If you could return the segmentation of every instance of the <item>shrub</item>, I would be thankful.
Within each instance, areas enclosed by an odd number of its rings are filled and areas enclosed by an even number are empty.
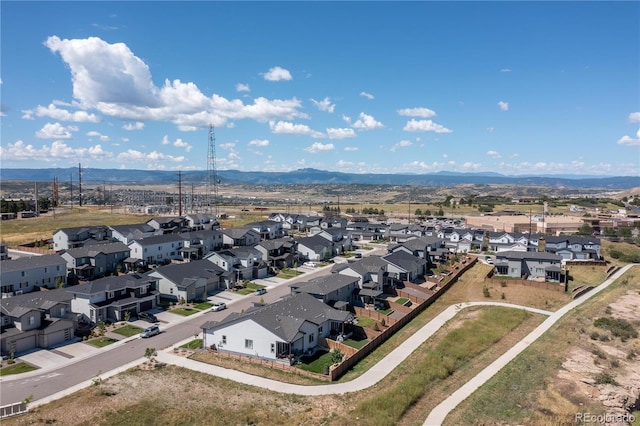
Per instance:
[[[600,335],[599,334],[598,332],[594,331],[590,333],[590,338],[593,340],[598,340]]]
[[[592,354],[596,355],[598,358],[602,359],[606,359],[607,357],[606,353],[599,349],[594,349],[593,351],[592,349]]]
[[[615,336],[619,338],[624,342],[630,338],[638,338],[638,332],[634,329],[632,324],[628,321],[624,319],[613,318],[609,317],[602,317],[595,320],[594,322],[594,326],[608,330]]]
[[[610,361],[612,362],[610,363],[612,368],[617,368],[621,365],[620,364],[619,360],[615,359]]]
[[[503,287],[507,287],[507,285],[506,280],[505,282],[504,280],[500,282],[500,286]]]
[[[483,295],[483,296],[489,298],[490,296],[490,292],[488,288],[489,287],[483,286],[483,291],[482,289]]]
[[[506,298],[506,296],[504,292],[502,292],[501,295],[501,299],[505,300]]]
[[[612,376],[607,372],[602,372],[595,377],[595,383],[598,384],[607,384],[616,385],[618,384]]]

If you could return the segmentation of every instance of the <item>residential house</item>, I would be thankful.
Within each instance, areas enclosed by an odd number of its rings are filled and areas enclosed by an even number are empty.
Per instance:
[[[388,251],[391,253],[401,250],[403,250],[412,255],[419,258],[424,259],[431,265],[447,260],[445,255],[450,252],[445,247],[445,241],[441,238],[425,236],[426,237],[411,238],[402,243],[389,247]]]
[[[181,232],[189,228],[188,222],[185,218],[181,217],[157,217],[147,221],[146,224],[150,225],[153,228],[158,232],[164,234]]]
[[[328,217],[323,217],[320,222],[319,226],[323,229],[334,228],[342,228],[342,229],[346,228],[348,221],[347,219],[342,217],[336,216],[330,216]]]
[[[291,238],[287,237],[273,240],[264,240],[255,245],[254,248],[262,253],[262,257],[269,267],[280,269],[293,267],[300,262],[297,252],[297,242]]]
[[[8,250],[8,245],[3,243],[0,243],[0,261],[5,260],[9,260],[10,258]]]
[[[517,278],[526,278],[535,280],[554,281],[559,282],[561,279],[561,269],[562,257],[556,254],[541,252],[503,251],[497,253],[494,267],[496,275]]]
[[[315,236],[305,237],[296,239],[298,252],[303,259],[314,261],[318,261],[327,260],[333,257],[335,253],[334,243],[326,238],[317,235]]]
[[[260,235],[260,240],[273,240],[271,239],[281,238],[285,236],[283,225],[281,222],[267,220],[246,224],[244,227],[252,230],[256,232]]]
[[[258,278],[266,278],[268,275],[268,267],[266,263],[263,259],[263,253],[255,248],[251,247],[239,247],[231,249],[227,249],[212,253],[205,257],[206,260],[215,264],[224,270],[233,273],[236,281],[245,280],[250,280]]]
[[[10,297],[14,295],[31,292],[41,287],[45,287],[51,289],[57,286],[65,285],[67,281],[67,265],[65,259],[58,254],[50,254],[52,255],[32,256],[0,261],[0,291],[3,297]]]
[[[210,230],[219,229],[219,224],[216,217],[212,215],[204,213],[198,214],[193,213],[185,215],[184,219],[189,230],[192,231]]]
[[[382,259],[389,263],[386,269],[388,277],[401,282],[406,281],[415,282],[424,277],[427,272],[428,266],[427,260],[425,260],[403,251],[397,251],[381,257]]]
[[[133,241],[161,234],[155,230],[156,229],[145,223],[139,224],[111,225],[109,228],[112,238],[127,245]]]
[[[214,347],[219,351],[241,354],[246,356],[290,363],[295,355],[300,355],[318,349],[321,338],[325,338],[344,329],[344,324],[352,321],[352,313],[334,309],[306,293],[300,293],[267,305],[258,305],[241,313],[232,313],[220,322],[208,321],[201,326],[203,333],[204,347]]]
[[[315,227],[311,229],[312,235],[317,235],[322,237],[334,243],[334,249],[336,254],[342,254],[352,249],[352,243],[350,231],[348,231],[344,228],[340,227],[336,227],[320,228]]]
[[[171,263],[172,260],[180,261],[184,260],[181,254],[181,251],[184,245],[184,239],[178,234],[162,234],[135,240],[128,244],[131,251],[131,257],[142,260],[150,265],[159,265]]]
[[[223,247],[223,236],[222,231],[209,229],[197,231],[185,232],[179,234],[183,239],[183,246],[181,250],[181,257],[185,260],[197,260],[201,259],[209,253],[214,251],[219,250]]]
[[[145,275],[133,274],[105,277],[87,283],[65,288],[74,297],[71,301],[71,311],[85,315],[93,323],[109,320],[114,321],[124,321],[127,312],[133,316],[140,312],[153,309],[159,304],[159,293],[157,289],[157,278]]]
[[[124,270],[123,262],[130,256],[130,248],[126,245],[120,242],[114,243],[89,245],[64,251],[61,255],[67,263],[67,270],[73,274],[79,279],[88,280],[119,272]]]
[[[45,291],[38,291],[6,298],[0,299],[0,350],[4,355],[19,354],[37,348],[47,348],[73,339],[76,327],[76,315],[71,313],[71,300],[73,296],[64,289],[56,289]]]
[[[253,246],[259,242],[260,242],[260,234],[252,229],[246,228],[231,228],[223,230],[223,246],[227,248],[244,246],[249,247]]]
[[[529,251],[529,235],[520,233],[498,232],[487,232],[488,246],[488,250],[493,252],[508,251]]]
[[[94,226],[92,227],[81,227],[61,228],[54,232],[53,236],[54,250],[58,252],[64,250],[68,250],[74,248],[81,247],[92,242],[102,242],[110,240],[109,232],[109,228],[105,226]]]
[[[177,301],[183,300],[186,302],[191,302],[195,300],[203,300],[209,295],[221,290],[233,288],[234,284],[234,280],[233,273],[226,271],[210,261],[202,259],[180,264],[173,264],[148,272],[147,275],[157,279],[158,283],[158,289],[161,298]]]
[[[331,272],[357,278],[359,290],[356,299],[363,304],[369,304],[374,303],[375,299],[382,295],[384,285],[390,284],[394,281],[389,279],[387,270],[389,263],[379,256],[372,255],[363,258],[357,261],[344,264],[336,264]]]
[[[386,237],[393,242],[402,242],[406,241],[410,238],[415,237],[421,237],[425,235],[425,230],[423,226],[415,224],[409,224],[393,223],[388,226]]]
[[[388,231],[389,225],[383,224],[378,224],[366,222],[354,222],[348,224],[346,228],[350,233],[353,241],[375,241],[384,239]]]
[[[311,295],[322,302],[333,306],[337,302],[344,302],[348,304],[352,303],[359,287],[359,277],[337,274],[331,274],[312,279],[305,282],[300,282],[289,285],[292,295],[299,293],[306,293]]]
[[[601,260],[600,253],[601,244],[600,239],[590,236],[582,236],[573,235],[569,236],[545,236],[545,251],[551,253],[555,253],[562,256],[564,260]]]

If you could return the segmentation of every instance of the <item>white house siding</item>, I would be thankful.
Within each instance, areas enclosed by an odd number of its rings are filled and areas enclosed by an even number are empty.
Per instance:
[[[231,324],[214,332],[209,330],[205,331],[204,342],[205,347],[209,347],[214,344],[220,350],[228,351],[253,356],[271,359],[277,359],[275,351],[271,353],[271,344],[277,349],[277,342],[287,343],[280,338],[252,320],[248,319],[247,320]],[[252,348],[245,347],[245,340],[252,340]],[[223,343],[223,336],[226,336],[226,344]]]

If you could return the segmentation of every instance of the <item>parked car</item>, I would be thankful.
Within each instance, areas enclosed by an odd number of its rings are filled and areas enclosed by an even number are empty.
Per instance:
[[[308,261],[310,262],[304,262],[303,265],[304,266],[315,268],[316,267],[316,263],[314,262]]]
[[[355,253],[355,258],[362,258],[362,253]]]
[[[226,303],[222,302],[217,302],[215,303],[214,303],[212,308],[211,310],[215,312],[223,310],[227,308]]]
[[[140,336],[143,338],[147,338],[160,334],[160,330],[158,325],[154,325],[147,328],[142,332]]]
[[[156,316],[150,313],[146,312],[141,312],[138,314],[138,318],[145,321],[152,323],[156,323],[159,321],[158,320]]]
[[[260,288],[258,289],[253,293],[256,295],[262,295],[267,293],[267,290],[264,288]]]

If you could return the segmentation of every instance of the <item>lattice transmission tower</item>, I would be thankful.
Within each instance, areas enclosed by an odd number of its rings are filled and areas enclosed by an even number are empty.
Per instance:
[[[219,217],[218,194],[218,186],[219,180],[216,167],[216,154],[215,141],[214,126],[210,124],[208,139],[207,171],[207,189],[206,187],[207,195],[207,212],[213,212],[217,218]],[[213,203],[213,210],[211,208]]]

